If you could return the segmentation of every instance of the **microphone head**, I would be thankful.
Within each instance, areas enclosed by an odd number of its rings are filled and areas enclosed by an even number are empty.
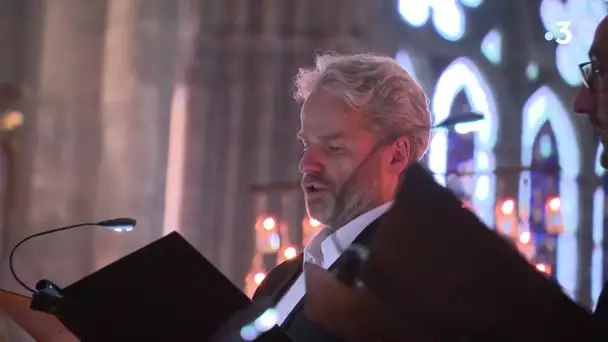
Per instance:
[[[101,221],[95,224],[95,225],[106,228],[111,229],[118,232],[123,232],[130,231],[134,229],[136,225],[136,220],[132,218],[116,218],[113,219]]]

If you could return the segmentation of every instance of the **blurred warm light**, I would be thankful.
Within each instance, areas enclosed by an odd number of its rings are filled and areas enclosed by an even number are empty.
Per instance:
[[[302,236],[301,245],[306,246],[312,239],[323,227],[323,223],[307,215],[303,217],[301,225],[302,232]]]
[[[263,225],[264,229],[267,230],[272,230],[274,229],[276,225],[276,221],[274,218],[270,217],[269,217],[265,219],[264,218]]]
[[[295,257],[297,254],[297,250],[293,247],[289,247],[285,249],[283,253],[285,258],[287,259],[291,259]]]
[[[555,198],[551,198],[548,202],[549,209],[552,211],[559,211],[561,206],[561,201],[559,197],[553,197]]]
[[[24,120],[24,117],[22,113],[17,111],[7,111],[2,115],[0,124],[3,131],[10,131],[15,129],[22,125]]]
[[[550,274],[551,273],[551,269],[549,265],[542,263],[537,263],[535,266],[537,270],[546,274]]]
[[[515,206],[515,201],[510,199],[508,200],[506,200],[502,203],[501,210],[503,214],[508,215],[512,214],[514,210]]]
[[[318,220],[311,218],[309,220],[311,226],[315,228],[320,226],[321,224]]]
[[[526,244],[530,243],[531,239],[531,234],[528,232],[522,232],[524,233],[520,234],[519,240],[522,244]]]
[[[255,274],[253,278],[255,283],[255,284],[260,285],[262,283],[266,276],[266,274],[262,272],[259,272]]]

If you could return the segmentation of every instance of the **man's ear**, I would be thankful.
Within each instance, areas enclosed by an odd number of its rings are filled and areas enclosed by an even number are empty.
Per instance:
[[[391,148],[392,154],[390,163],[390,167],[395,169],[393,170],[399,174],[406,168],[410,161],[412,157],[410,140],[406,137],[401,137],[393,143]]]

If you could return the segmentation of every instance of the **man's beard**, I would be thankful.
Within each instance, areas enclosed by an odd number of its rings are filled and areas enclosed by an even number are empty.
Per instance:
[[[369,165],[365,165],[360,169],[356,169],[349,179],[340,187],[334,187],[321,199],[307,200],[306,205],[309,216],[333,229],[338,229],[362,214],[382,204],[381,201],[382,195],[377,169],[377,165],[370,163]],[[325,178],[321,174],[308,176],[316,180],[321,180]]]

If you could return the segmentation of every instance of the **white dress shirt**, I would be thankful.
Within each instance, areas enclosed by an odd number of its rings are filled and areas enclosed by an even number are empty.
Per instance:
[[[304,249],[303,256],[304,262],[311,262],[324,268],[327,269],[335,262],[343,251],[350,246],[355,239],[365,228],[388,210],[393,202],[388,202],[365,213],[359,216],[342,227],[335,232],[335,238],[331,237],[333,230],[326,228],[320,231],[310,242]],[[281,325],[305,294],[305,283],[303,274],[300,274],[291,287],[279,301],[275,307],[279,315],[278,324]]]

